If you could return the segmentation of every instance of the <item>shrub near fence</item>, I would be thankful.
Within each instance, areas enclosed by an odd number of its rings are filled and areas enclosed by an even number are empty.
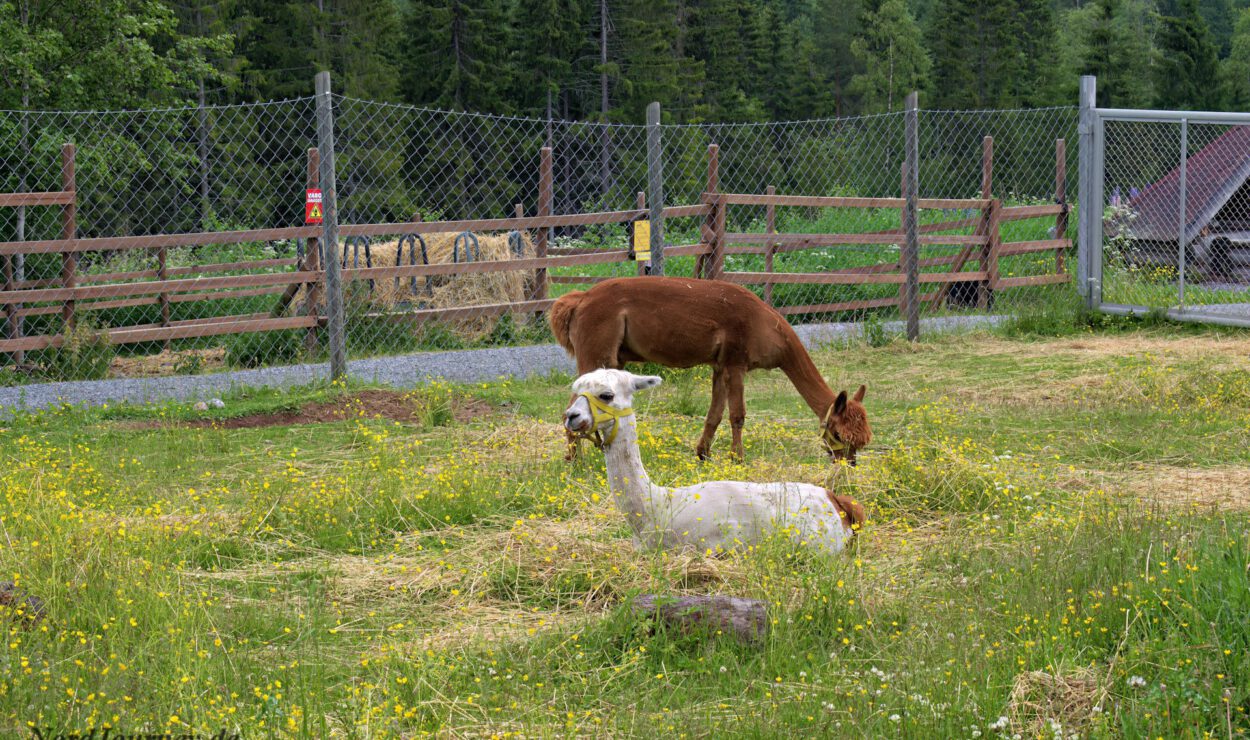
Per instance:
[[[642,274],[647,268],[628,259],[631,224],[649,217],[647,167],[663,170],[664,272],[730,280],[750,286],[796,321],[861,318],[869,313],[907,314],[905,256],[915,254],[916,312],[1019,310],[1038,286],[1066,282],[1069,148],[1062,146],[1076,118],[1071,110],[955,114],[921,112],[789,124],[662,126],[662,146],[647,154],[647,127],[553,122],[436,112],[326,95],[319,102],[333,116],[337,199],[336,248],[343,281],[329,285],[324,226],[302,225],[302,190],[320,186],[321,167],[309,99],[262,107],[108,114],[138,123],[163,117],[183,121],[190,145],[180,150],[168,124],[134,140],[182,167],[176,179],[133,177],[129,222],[125,195],[101,186],[109,155],[80,143],[66,149],[74,187],[49,182],[50,166],[29,167],[37,147],[19,148],[23,175],[6,175],[12,194],[0,195],[3,324],[0,359],[19,370],[5,378],[46,377],[80,315],[119,353],[113,372],[129,373],[134,356],[166,351],[166,365],[210,369],[222,353],[181,362],[178,357],[225,345],[228,363],[244,366],[322,358],[329,354],[325,297],[334,289],[345,298],[349,355],[548,340],[540,315],[557,294],[613,276]],[[917,129],[914,239],[907,239],[904,123]],[[92,135],[63,125],[71,114],[24,114],[30,138],[42,142],[56,133]],[[523,248],[487,259],[470,246],[493,235]],[[1006,126],[1011,148],[981,135],[973,155],[964,144],[970,133]],[[250,151],[234,132],[282,132]],[[449,260],[429,242],[468,232]],[[522,301],[505,288],[467,289],[516,282],[525,285]],[[61,127],[54,133],[38,125],[48,116]],[[144,164],[155,173],[166,160]]]

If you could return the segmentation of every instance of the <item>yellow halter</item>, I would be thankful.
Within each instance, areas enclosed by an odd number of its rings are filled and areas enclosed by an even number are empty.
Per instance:
[[[607,444],[611,444],[616,438],[620,425],[620,419],[633,415],[632,408],[618,409],[609,405],[590,393],[584,392],[579,395],[587,400],[591,411],[592,419],[591,431],[577,435],[592,439],[599,448]],[[609,419],[615,420],[613,426],[605,441],[598,428],[600,424]]]
[[[828,410],[823,421],[822,428],[822,441],[826,448],[830,453],[847,449],[849,448],[849,444],[839,439],[836,435],[834,431],[829,428],[829,423],[834,411],[835,405],[831,405]]]

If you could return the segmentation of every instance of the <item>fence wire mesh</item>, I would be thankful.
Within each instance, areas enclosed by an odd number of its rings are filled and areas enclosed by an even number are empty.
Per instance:
[[[1250,126],[1206,121],[1198,114],[1188,120],[1106,120],[1104,124],[1104,192],[1102,272],[1102,302],[1153,310],[1179,309],[1213,317],[1250,318],[1250,205],[1246,183],[1250,175]]]
[[[325,359],[325,252],[318,228],[305,226],[305,188],[317,187],[317,97],[254,105],[120,112],[0,112],[0,193],[56,192],[63,189],[63,144],[74,144],[74,237],[115,241],[75,252],[29,249],[16,243],[57,239],[66,233],[62,205],[0,207],[4,292],[0,382],[185,372]],[[640,265],[627,259],[632,221],[646,209],[649,168],[647,127],[456,113],[335,96],[320,101],[332,118],[348,356],[551,341],[541,312],[547,300],[607,278],[640,274]],[[661,128],[664,206],[697,206],[709,198],[709,146],[717,147],[716,193],[891,199],[861,207],[736,204],[725,208],[725,270],[798,322],[899,317],[898,267],[903,241],[902,183],[907,113],[778,123],[666,125]],[[918,112],[920,198],[977,199],[986,175],[984,137],[993,137],[990,187],[1003,206],[1053,204],[1056,199],[1056,139],[1066,139],[1065,171],[1076,173],[1076,108],[1022,111]],[[987,207],[920,210],[921,273],[986,271]],[[1071,287],[1020,285],[987,294],[984,277],[958,283],[922,281],[921,304],[926,313],[1023,311]],[[665,220],[665,274],[694,276],[709,241],[709,218],[702,214]],[[611,212],[633,213],[590,223],[491,229],[456,224],[415,230],[410,223]],[[1061,274],[1064,250],[1051,245],[998,259],[1003,279]],[[1058,239],[1065,220],[1049,214],[1002,224],[1003,244]],[[464,264],[539,257],[567,258],[546,269],[490,270]],[[853,284],[803,282],[802,274],[838,272],[880,277]],[[156,243],[113,238],[192,234]],[[751,282],[739,273],[777,273],[780,279]],[[1075,202],[1075,176],[1066,183],[1066,202]],[[233,236],[193,237],[206,232],[231,232]]]

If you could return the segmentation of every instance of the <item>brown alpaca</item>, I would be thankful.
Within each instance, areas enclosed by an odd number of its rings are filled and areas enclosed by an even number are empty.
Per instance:
[[[600,368],[623,369],[626,362],[646,360],[677,369],[710,364],[714,370],[711,406],[696,451],[700,458],[706,458],[728,401],[733,440],[731,449],[740,459],[743,455],[742,432],[746,414],[743,396],[745,372],[761,368],[781,368],[824,426],[823,442],[834,458],[855,463],[856,451],[871,442],[871,430],[862,402],[866,388],[862,384],[853,398],[830,389],[786,319],[746,288],[725,282],[667,277],[635,277],[607,280],[586,291],[574,291],[558,298],[547,316],[557,341],[576,359],[579,376]]]

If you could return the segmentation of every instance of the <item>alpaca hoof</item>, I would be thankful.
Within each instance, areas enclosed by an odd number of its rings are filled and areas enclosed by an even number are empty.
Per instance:
[[[706,461],[710,459],[710,452],[708,448],[702,446],[696,447],[696,454],[697,458],[701,461]]]

